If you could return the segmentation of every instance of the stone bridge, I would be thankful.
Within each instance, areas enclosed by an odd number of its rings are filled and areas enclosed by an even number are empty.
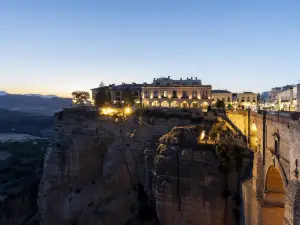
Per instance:
[[[279,114],[275,114],[271,115],[264,112],[260,114],[248,111],[239,111],[235,112],[227,112],[225,118],[230,123],[234,125],[242,134],[246,136],[248,147],[252,149],[254,153],[253,169],[251,177],[242,183],[244,213],[243,224],[248,225],[300,225],[300,190],[299,175],[300,143],[300,125],[299,116],[294,114],[285,115]]]

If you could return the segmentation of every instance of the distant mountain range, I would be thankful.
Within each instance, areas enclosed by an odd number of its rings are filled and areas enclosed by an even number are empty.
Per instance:
[[[8,93],[4,91],[0,91],[0,96],[7,95]]]
[[[58,99],[58,96],[54,95],[48,95],[34,94],[20,94],[18,95],[31,96],[35,96],[45,98],[50,98],[57,97]],[[8,95],[10,94],[4,91],[0,91],[0,96]]]
[[[60,110],[64,108],[70,107],[72,103],[72,99],[70,98],[62,98],[52,95],[47,95],[45,96],[37,94],[22,95],[8,94],[4,91],[0,91],[0,108],[17,111],[27,112],[31,112],[46,115],[53,115],[55,112]]]
[[[25,96],[35,96],[45,98],[55,98],[53,97],[60,98],[58,96],[54,95],[48,95],[34,94],[25,94]]]

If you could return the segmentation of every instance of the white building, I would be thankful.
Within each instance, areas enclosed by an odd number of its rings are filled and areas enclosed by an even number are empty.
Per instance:
[[[224,90],[212,90],[212,93],[213,105],[219,100],[224,102],[226,108],[228,108],[232,106],[233,104],[233,95],[230,91]]]
[[[277,96],[278,102],[277,106],[279,110],[288,111],[300,111],[300,84],[294,86],[293,87],[278,93]]]
[[[165,78],[154,79],[152,84],[144,85],[142,87],[142,101],[143,107],[161,107],[166,108],[170,107],[175,108],[200,108],[204,111],[206,111],[208,107],[212,105],[212,98],[211,85],[202,85],[201,80],[192,77],[185,80],[182,79],[178,80],[174,80],[169,77]]]
[[[237,103],[239,108],[246,109],[250,108],[252,110],[256,109],[258,103],[257,94],[252,92],[246,92],[242,93],[239,93],[237,96]]]

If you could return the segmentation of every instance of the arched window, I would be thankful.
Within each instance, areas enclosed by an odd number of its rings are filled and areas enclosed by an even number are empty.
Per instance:
[[[185,101],[180,104],[181,108],[189,108],[189,104]]]
[[[201,105],[201,108],[203,112],[207,112],[208,108],[208,103],[207,102],[203,102]]]
[[[200,105],[196,102],[192,102],[191,107],[192,108],[198,108],[199,106]]]
[[[163,101],[161,104],[162,107],[169,107],[169,103],[167,101]]]
[[[153,101],[152,104],[153,107],[159,107],[159,105],[158,101]]]
[[[178,107],[179,106],[177,101],[172,101],[171,103],[171,107]]]

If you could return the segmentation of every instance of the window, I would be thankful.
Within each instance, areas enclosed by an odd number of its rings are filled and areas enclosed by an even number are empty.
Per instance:
[[[250,102],[250,97],[247,97],[247,102]]]
[[[172,98],[177,98],[177,91],[175,89],[172,93]]]
[[[161,97],[166,98],[168,97],[168,95],[167,91],[163,91],[163,96]]]
[[[207,99],[208,98],[207,93],[207,91],[203,91],[202,99],[203,97],[203,99]]]
[[[149,98],[149,92],[144,92],[144,98]]]
[[[231,100],[229,96],[227,100],[229,101],[227,102],[231,102]]]
[[[139,94],[136,90],[134,93],[133,91],[133,96],[138,96]]]
[[[245,101],[244,98],[243,96],[241,101],[244,102]]]
[[[222,101],[225,102],[225,97],[222,97]]]
[[[184,91],[182,93],[182,98],[188,98],[187,93],[188,92]]]
[[[158,82],[156,82],[156,85],[160,85],[160,83]]]
[[[256,97],[253,97],[253,102],[256,102]]]
[[[192,91],[192,98],[197,98],[197,91],[193,90],[195,91]]]
[[[158,98],[158,92],[156,91],[154,91],[153,96],[154,98]]]
[[[116,91],[116,96],[120,96],[120,91]]]

